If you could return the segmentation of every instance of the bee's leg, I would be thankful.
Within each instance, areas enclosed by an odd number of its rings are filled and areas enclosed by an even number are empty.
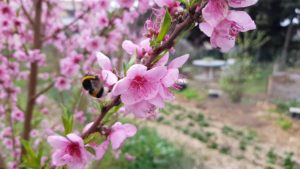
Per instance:
[[[102,97],[104,92],[104,88],[101,88],[97,94],[96,96],[97,98],[101,98]]]

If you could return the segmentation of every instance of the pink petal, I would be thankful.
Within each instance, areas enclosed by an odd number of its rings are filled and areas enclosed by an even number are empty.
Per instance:
[[[131,66],[127,72],[127,77],[131,79],[138,75],[142,76],[146,73],[147,69],[147,67],[143,65],[139,64],[134,64],[136,65]]]
[[[94,159],[98,160],[101,160],[106,152],[108,148],[109,144],[109,140],[105,140],[104,142],[99,145],[95,148],[96,154],[96,158]]]
[[[159,108],[163,108],[165,106],[163,98],[159,95],[161,94],[158,94],[157,96],[152,99],[149,100],[150,103],[158,107]]]
[[[204,20],[209,23],[212,27],[214,27],[227,16],[229,8],[227,3],[226,0],[209,0],[209,1],[205,7],[204,7],[202,11]]]
[[[54,136],[50,136],[47,138],[47,142],[54,148],[60,149],[64,149],[67,145],[69,142],[65,137],[56,135]]]
[[[66,136],[70,141],[79,143],[80,146],[84,146],[83,139],[77,135],[73,133],[71,133]]]
[[[163,77],[166,75],[167,71],[167,69],[163,66],[158,66],[160,67],[155,67],[147,71],[146,75],[145,73],[145,78],[150,81],[153,82],[158,81]]]
[[[127,40],[125,40],[124,42],[123,40],[122,47],[128,54],[132,55],[136,53],[139,47],[139,46],[135,44],[131,41]]]
[[[112,145],[112,149],[115,150],[121,149],[120,148],[126,139],[127,137],[125,132],[121,130],[116,130],[118,131],[113,131],[110,135],[110,140]]]
[[[169,56],[169,52],[168,52],[154,65],[157,66],[163,66],[168,62]]]
[[[137,131],[137,129],[134,125],[130,124],[126,124],[122,125],[122,127],[123,129],[127,135],[127,137],[131,137],[135,135]]]
[[[227,18],[228,20],[233,21],[237,23],[241,29],[240,30],[241,32],[245,32],[247,31],[256,29],[256,27],[255,23],[251,18],[248,13],[247,13],[243,11],[235,11],[231,10],[228,15]]]
[[[121,94],[127,91],[129,87],[130,83],[130,81],[126,78],[119,80],[114,86],[112,90],[112,94],[116,96]]]
[[[211,36],[213,31],[213,27],[211,26],[210,25],[210,24],[206,22],[203,22],[199,24],[199,26],[200,30],[204,33],[209,37]]]
[[[227,52],[235,46],[235,42],[236,38],[234,37],[229,38],[222,36],[214,36],[214,34],[211,38],[211,42],[213,41],[218,48],[219,46],[222,52]],[[213,44],[212,46],[214,47]]]
[[[162,79],[162,82],[165,87],[170,87],[178,80],[179,74],[179,70],[177,69],[169,69],[166,76]]]
[[[121,98],[122,102],[126,105],[130,105],[140,101],[145,98],[143,97],[142,97],[136,93],[134,92],[127,92],[123,94],[122,93]]]
[[[126,112],[127,111],[131,113],[133,113],[136,118],[147,118],[149,116],[149,112],[151,112],[155,110],[155,106],[150,103],[147,101],[142,101],[135,104],[131,105],[125,105]]]
[[[141,48],[142,48],[146,51],[148,52],[152,50],[152,49],[150,45],[150,39],[148,38],[140,42],[140,44]]]
[[[97,52],[96,55],[98,63],[102,69],[107,70],[112,70],[111,62],[109,58],[101,52]]]
[[[108,70],[102,70],[102,76],[107,85],[111,86],[117,82],[118,80],[117,76],[112,72]]]
[[[189,58],[189,54],[187,54],[176,58],[169,63],[168,68],[169,69],[176,69],[182,67],[183,63],[184,65],[185,63],[188,59]]]
[[[228,0],[228,3],[230,7],[239,8],[247,7],[255,4],[259,1],[257,0]]]
[[[52,154],[51,159],[52,157],[52,164],[57,166],[61,166],[66,164],[66,162],[63,158],[64,155],[66,155],[63,149],[61,150],[56,151]]]
[[[160,7],[162,7],[166,5],[165,0],[154,0],[155,3]]]

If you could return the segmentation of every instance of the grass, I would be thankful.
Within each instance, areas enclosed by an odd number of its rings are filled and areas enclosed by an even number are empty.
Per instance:
[[[176,93],[184,97],[189,100],[192,100],[200,102],[204,101],[206,98],[206,93],[199,94],[201,93],[198,92],[200,91],[196,89],[191,87],[187,87],[187,88],[181,91],[180,91]]]
[[[287,117],[281,117],[277,119],[277,123],[282,129],[286,130],[290,129],[293,125],[293,121]]]
[[[126,142],[122,149],[122,154],[118,160],[114,159],[112,153],[106,154],[103,160],[97,163],[94,163],[91,167],[91,169],[96,168],[123,169],[166,169],[170,168],[175,169],[180,169],[193,168],[194,164],[192,159],[186,156],[182,151],[178,149],[167,141],[159,137],[157,133],[152,129],[147,128],[143,128],[138,131],[136,136]],[[131,161],[127,161],[124,156],[125,152],[135,156],[137,160]]]

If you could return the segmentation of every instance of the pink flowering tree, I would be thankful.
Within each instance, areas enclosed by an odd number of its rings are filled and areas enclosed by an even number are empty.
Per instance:
[[[90,0],[81,2],[71,22],[63,22],[62,17],[66,12],[64,4],[57,0],[8,0],[0,3],[0,36],[0,97],[1,137],[3,150],[10,155],[4,157],[10,168],[35,168],[67,166],[69,168],[84,168],[91,160],[101,160],[110,146],[116,158],[120,155],[122,146],[126,140],[136,134],[137,128],[131,124],[118,122],[120,117],[130,114],[137,118],[146,119],[155,119],[158,115],[159,109],[164,107],[165,102],[174,100],[174,96],[170,90],[179,88],[176,83],[180,76],[179,70],[188,59],[189,55],[183,55],[169,61],[169,54],[176,55],[174,46],[181,35],[192,27],[199,26],[200,30],[210,37],[212,46],[226,53],[233,47],[238,33],[255,29],[255,24],[246,12],[234,10],[236,8],[242,8],[255,4],[256,0],[156,0],[152,1],[144,0],[119,0],[115,1],[103,0]],[[74,87],[80,85],[80,79],[86,74],[93,75],[100,81],[103,92],[100,98],[89,97],[97,103],[97,107],[89,123],[85,124],[87,120],[84,112],[78,109],[77,101],[73,107],[63,106],[62,124],[54,124],[51,120],[52,109],[46,107],[47,99],[46,93],[53,88],[60,94],[63,102],[63,92],[68,91],[72,94]],[[140,32],[133,32],[130,27],[137,17],[149,10],[153,13],[152,17],[144,22],[144,29]],[[81,130],[75,128],[75,123],[82,123],[86,126]],[[44,150],[51,145],[51,156]],[[48,145],[43,145],[43,139],[47,139]],[[74,99],[81,99],[79,95]],[[42,117],[36,120],[35,116]],[[88,92],[82,92],[88,96]]]

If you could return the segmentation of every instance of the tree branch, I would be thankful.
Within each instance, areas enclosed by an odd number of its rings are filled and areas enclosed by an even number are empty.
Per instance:
[[[23,0],[20,0],[21,4],[21,7],[26,17],[32,26],[34,26],[34,22],[27,10],[25,8],[23,2]]]
[[[34,96],[33,98],[36,99],[40,96],[45,93],[49,90],[54,86],[54,82],[52,82],[52,83],[47,86],[47,87],[43,89]]]

